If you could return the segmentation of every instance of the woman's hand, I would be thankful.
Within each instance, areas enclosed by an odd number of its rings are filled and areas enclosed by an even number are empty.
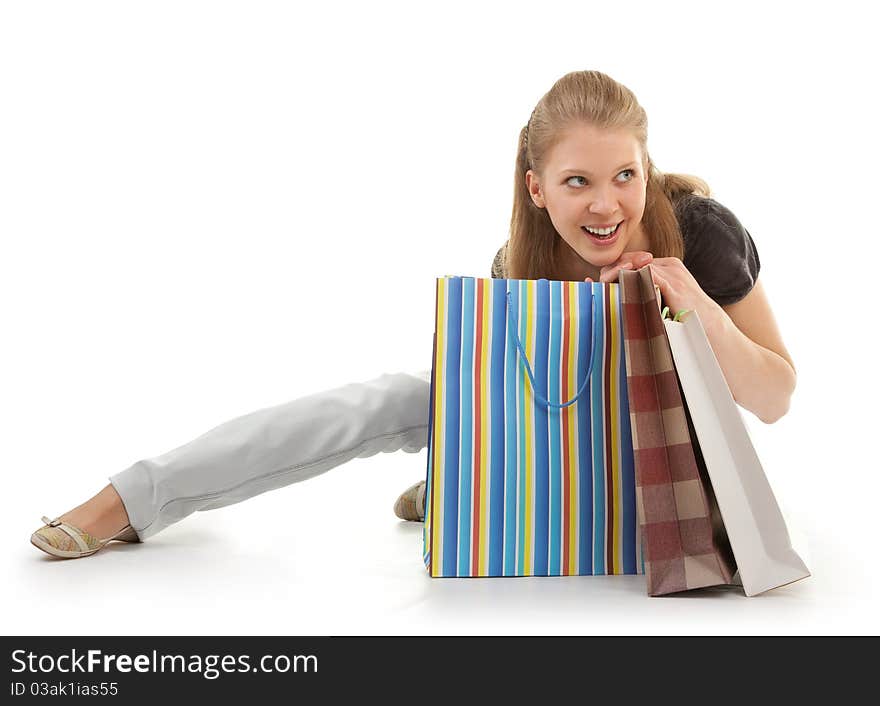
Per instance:
[[[654,261],[652,253],[645,251],[632,251],[622,253],[620,257],[616,262],[601,268],[599,282],[613,282],[617,280],[619,271],[623,269],[632,270],[639,269]],[[593,282],[592,278],[588,277],[584,281]]]
[[[683,310],[697,311],[704,328],[709,328],[726,316],[722,308],[704,292],[680,259],[675,257],[655,258],[648,252],[637,251],[622,254],[616,262],[602,268],[600,272],[600,282],[612,282],[617,281],[621,269],[634,270],[649,264],[654,284],[659,287],[663,303],[668,306],[673,314]]]
[[[735,401],[766,423],[773,423],[786,413],[797,380],[793,364],[783,343],[759,280],[742,300],[732,305],[721,307],[704,292],[679,258],[655,258],[648,252],[622,253],[620,260],[600,269],[599,282],[615,282],[623,269],[639,269],[648,264],[655,285],[659,287],[663,301],[673,313],[683,310],[693,310],[697,312]]]

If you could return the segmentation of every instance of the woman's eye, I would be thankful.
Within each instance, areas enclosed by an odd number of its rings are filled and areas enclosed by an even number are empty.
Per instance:
[[[618,178],[622,175],[626,175],[626,177],[618,180],[625,182],[631,181],[635,175],[635,171],[632,169],[626,169],[619,173]],[[575,184],[569,183],[573,180],[578,179],[583,180],[583,182],[587,182],[585,178],[581,176],[572,176],[567,179],[566,183],[571,186],[582,186],[586,184]]]

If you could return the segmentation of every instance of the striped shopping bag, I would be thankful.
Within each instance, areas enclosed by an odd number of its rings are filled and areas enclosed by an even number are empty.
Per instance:
[[[423,558],[432,577],[641,574],[643,570],[635,496],[635,483],[619,286],[599,283],[449,277],[437,279]]]

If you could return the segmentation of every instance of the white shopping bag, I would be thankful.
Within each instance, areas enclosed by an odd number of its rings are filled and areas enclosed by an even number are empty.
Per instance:
[[[792,546],[784,519],[751,441],[739,408],[734,400],[696,312],[690,311],[679,321],[664,319],[678,377],[737,565],[745,594],[751,596],[810,576],[809,570]]]

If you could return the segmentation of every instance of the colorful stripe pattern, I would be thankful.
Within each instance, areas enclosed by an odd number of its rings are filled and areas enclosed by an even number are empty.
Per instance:
[[[729,584],[736,567],[679,385],[650,270],[645,268],[635,272],[620,272],[620,291],[623,302],[627,379],[636,472],[637,509],[644,546],[644,565],[649,595],[661,595],[700,587]]]
[[[424,559],[432,577],[633,574],[643,573],[636,512],[635,482],[619,289],[617,284],[449,277],[437,279],[436,316],[429,434]],[[514,336],[518,338],[535,381],[534,390]],[[574,398],[589,373],[589,381],[577,401],[567,406],[557,406]],[[558,405],[542,404],[541,397]]]

